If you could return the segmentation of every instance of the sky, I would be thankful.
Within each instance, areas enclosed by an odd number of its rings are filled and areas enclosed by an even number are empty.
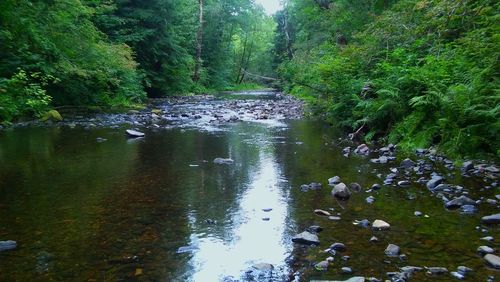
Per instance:
[[[281,8],[280,4],[280,0],[257,0],[254,2],[261,4],[264,8],[267,14],[269,15],[273,14]]]

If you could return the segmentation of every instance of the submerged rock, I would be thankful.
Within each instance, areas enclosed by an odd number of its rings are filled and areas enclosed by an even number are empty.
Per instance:
[[[332,216],[330,215],[332,214],[327,211],[321,209],[317,209],[313,211],[315,212],[314,213],[321,216]]]
[[[448,272],[448,269],[443,267],[426,267],[427,273],[433,275],[438,275],[443,274]]]
[[[492,254],[496,251],[494,249],[488,246],[482,246],[478,247],[477,251],[478,253],[483,255],[488,254]]]
[[[351,194],[351,192],[344,183],[340,183],[336,185],[335,185],[331,192],[331,193],[334,197],[339,199],[342,200],[347,200],[350,198]]]
[[[214,164],[233,164],[234,162],[234,160],[229,158],[215,158],[213,161]]]
[[[320,242],[318,236],[315,234],[311,233],[307,231],[305,231],[301,233],[296,235],[292,238],[292,242],[303,244],[312,245],[319,245]]]

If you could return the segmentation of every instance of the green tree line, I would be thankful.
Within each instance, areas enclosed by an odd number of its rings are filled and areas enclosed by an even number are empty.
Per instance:
[[[252,0],[4,0],[0,2],[0,124],[24,117],[41,117],[51,109],[61,106],[91,106],[106,109],[114,107],[128,107],[142,102],[148,97],[194,93],[231,88],[248,81],[245,75],[248,71],[270,76],[273,71],[270,63],[272,59],[274,21]]]
[[[354,1],[340,0],[287,0],[284,9],[275,15],[278,29],[275,39],[275,65],[279,65],[280,73],[285,82],[286,90],[309,101],[315,113],[350,132],[358,132],[365,141],[378,140],[400,144],[402,148],[410,149],[434,145],[443,151],[456,156],[479,154],[499,155],[500,101],[498,78],[500,46],[499,2],[484,0],[361,0]]]

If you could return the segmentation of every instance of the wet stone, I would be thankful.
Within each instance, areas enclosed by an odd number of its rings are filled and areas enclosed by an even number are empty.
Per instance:
[[[390,229],[390,224],[382,220],[378,220],[377,218],[372,224],[372,228],[376,230],[386,230]]]
[[[371,187],[372,190],[378,190],[382,188],[382,186],[381,185],[376,183],[377,184],[373,184]]]
[[[330,250],[331,249],[342,252],[343,251],[344,251],[348,248],[346,248],[345,244],[338,242],[334,243],[330,246]]]
[[[400,251],[400,247],[394,244],[389,244],[386,248],[384,252],[387,256],[394,257],[398,256]]]
[[[365,200],[368,204],[372,204],[375,200],[375,197],[374,196],[370,196],[365,199]]]
[[[336,184],[332,190],[331,193],[334,197],[339,199],[342,200],[346,200],[350,198],[351,197],[351,193],[349,189],[344,183],[338,183],[340,184]]]
[[[414,215],[418,217],[422,216],[422,212],[418,211],[416,211],[415,210]]]
[[[494,237],[490,236],[488,236],[480,238],[480,240],[491,242],[495,241],[494,240]]]
[[[428,274],[435,275],[439,275],[444,274],[448,272],[448,269],[443,267],[426,267],[426,270]]]
[[[478,247],[477,251],[478,253],[483,255],[488,254],[492,254],[496,251],[494,249],[488,246],[482,246]]]
[[[447,202],[444,206],[448,209],[454,209],[459,208],[464,205],[475,205],[476,203],[475,201],[465,196],[461,196],[459,197]]]
[[[328,179],[328,181],[329,185],[333,185],[332,186],[340,183],[341,181],[339,176],[335,176]]]
[[[315,211],[314,209],[314,213],[317,215],[324,216],[331,216],[331,213],[327,211],[321,209],[317,209]]]
[[[305,231],[301,233],[296,235],[292,238],[292,242],[309,245],[319,245],[320,242],[318,236],[315,234],[311,233],[307,231]]]
[[[348,267],[342,267],[341,269],[341,273],[346,274],[352,274],[353,272],[352,268]]]

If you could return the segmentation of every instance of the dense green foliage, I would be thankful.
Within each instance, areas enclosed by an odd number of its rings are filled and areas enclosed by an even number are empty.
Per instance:
[[[350,130],[363,129],[365,141],[380,138],[388,142],[396,142],[406,149],[436,145],[443,151],[457,155],[464,155],[480,153],[498,153],[500,148],[499,133],[500,125],[499,86],[498,82],[500,45],[499,5],[497,1],[408,0],[394,1],[310,1],[292,0],[287,2],[286,10],[276,16],[279,27],[276,42],[277,61],[281,63],[281,74],[291,92],[310,101],[316,111],[333,123]],[[288,25],[281,24],[284,17]]]
[[[5,0],[0,2],[0,122],[14,120],[20,117],[42,117],[53,107],[82,105],[106,108],[116,106],[128,106],[143,101],[147,94],[153,97],[228,88],[253,80],[245,74],[255,72],[262,75],[269,75],[273,73],[269,63],[272,59],[272,46],[274,23],[271,17],[265,15],[262,9],[251,0],[209,0],[201,1],[205,16],[202,23],[201,78],[194,79],[200,1],[190,0]]]

